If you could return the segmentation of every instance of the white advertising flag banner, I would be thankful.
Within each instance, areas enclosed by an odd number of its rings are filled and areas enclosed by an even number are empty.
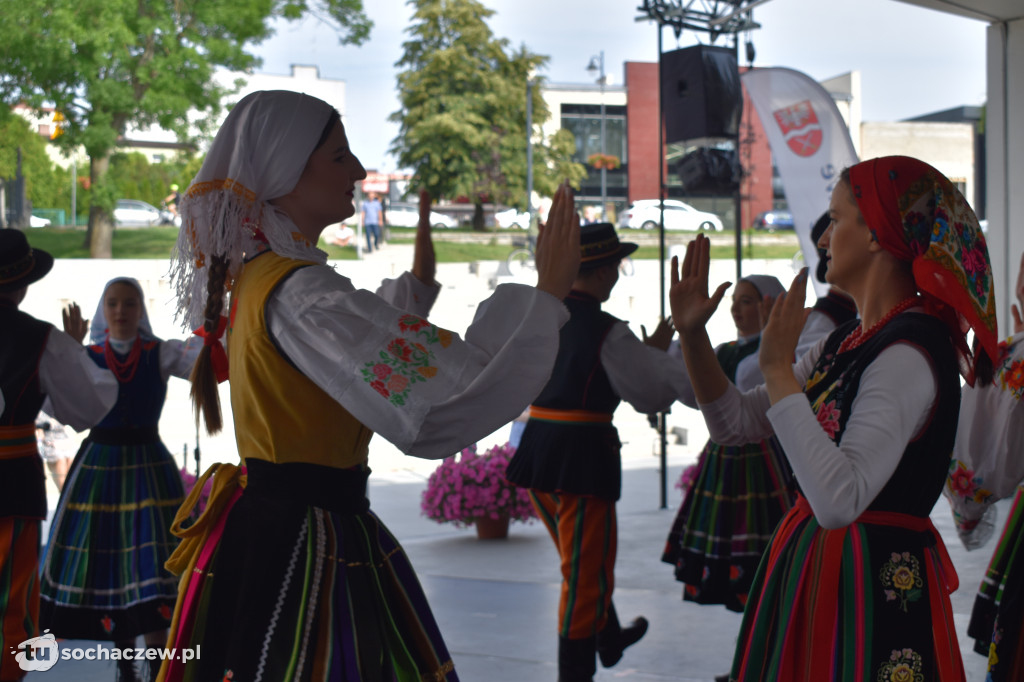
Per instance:
[[[812,275],[818,260],[816,247],[811,243],[810,232],[815,222],[828,208],[832,190],[842,169],[858,161],[848,129],[831,96],[820,84],[802,72],[786,68],[764,68],[747,70],[741,78],[765,130],[774,161],[779,173],[804,258],[819,296],[826,292],[827,286],[817,282]]]

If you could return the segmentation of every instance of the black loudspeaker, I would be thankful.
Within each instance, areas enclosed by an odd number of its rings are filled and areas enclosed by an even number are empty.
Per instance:
[[[686,155],[677,163],[676,168],[683,190],[687,193],[700,192],[727,193],[735,191],[739,184],[739,168],[735,151],[712,148],[700,148]]]
[[[706,45],[696,46],[663,53],[660,60],[660,80],[661,102],[667,143],[705,138],[735,138],[738,134],[743,105],[742,92],[736,56],[733,49]]]

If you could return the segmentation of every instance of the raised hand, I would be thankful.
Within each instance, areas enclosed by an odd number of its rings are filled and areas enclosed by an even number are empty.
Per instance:
[[[62,319],[64,331],[78,342],[82,343],[89,329],[89,319],[83,320],[79,306],[73,301],[62,310]]]
[[[673,324],[682,336],[703,329],[716,310],[731,282],[722,283],[712,295],[708,295],[708,277],[710,265],[710,241],[701,233],[688,244],[681,269],[677,257],[673,257],[671,269],[671,283],[669,293]]]
[[[412,273],[417,279],[425,284],[435,284],[436,268],[436,257],[432,237],[430,220],[431,204],[431,195],[425,190],[421,190],[419,194],[419,217],[414,246]]]
[[[664,351],[668,349],[675,331],[671,323],[671,318],[658,320],[659,321],[653,333],[649,336],[645,327],[641,325],[642,340],[644,344],[657,348]]]
[[[771,383],[771,374],[791,377],[797,342],[804,325],[809,310],[804,307],[808,270],[805,266],[795,277],[788,292],[780,295],[772,307],[767,323],[762,331],[759,352],[759,364],[767,383]]]
[[[547,292],[559,299],[564,299],[568,294],[579,270],[580,256],[580,225],[579,216],[575,209],[574,194],[567,182],[563,182],[556,191],[547,221],[539,233],[536,250],[536,262],[538,274],[537,288]]]

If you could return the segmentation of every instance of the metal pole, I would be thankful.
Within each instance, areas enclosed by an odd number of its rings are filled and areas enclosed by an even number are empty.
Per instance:
[[[740,154],[740,142],[741,134],[739,129],[734,138],[734,148],[737,165],[739,170],[736,189],[734,190],[735,234],[736,276],[737,283],[742,277],[742,209],[741,190],[742,170]],[[734,52],[738,66],[739,62],[738,47],[739,43],[738,34],[734,34]]]
[[[600,106],[601,132],[601,152],[603,158],[606,154],[606,124],[605,91],[606,76],[604,62],[604,53],[602,49],[599,56],[600,80],[600,95],[601,99]],[[607,212],[607,198],[606,165],[602,159],[601,176],[601,220],[608,223]]]
[[[532,119],[533,109],[532,100],[533,80],[528,77],[526,85],[526,165],[527,163],[526,176],[527,210],[530,217],[530,222],[532,225],[533,213],[532,197],[533,187],[533,178]]]
[[[77,159],[73,150],[71,160],[72,164],[71,169],[71,227],[77,227],[77,199],[76,195],[77,185]]]
[[[659,181],[659,199],[660,213],[659,224],[660,314],[662,319],[666,318],[665,300],[666,296],[666,283],[665,262],[666,258],[664,216],[664,203],[666,191],[664,169],[665,157],[663,108],[659,95],[658,117]],[[659,465],[660,469],[660,509],[667,509],[668,474],[667,469],[667,435],[666,412],[659,413],[658,426],[660,445]],[[661,79],[660,66],[660,60],[662,52],[662,26],[659,22],[657,30],[658,37],[657,44],[659,71],[659,84]]]

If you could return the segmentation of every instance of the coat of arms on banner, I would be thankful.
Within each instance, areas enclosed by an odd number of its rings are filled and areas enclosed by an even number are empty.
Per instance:
[[[773,116],[780,128],[789,148],[799,156],[811,156],[820,148],[823,138],[823,131],[809,99],[772,112]]]

